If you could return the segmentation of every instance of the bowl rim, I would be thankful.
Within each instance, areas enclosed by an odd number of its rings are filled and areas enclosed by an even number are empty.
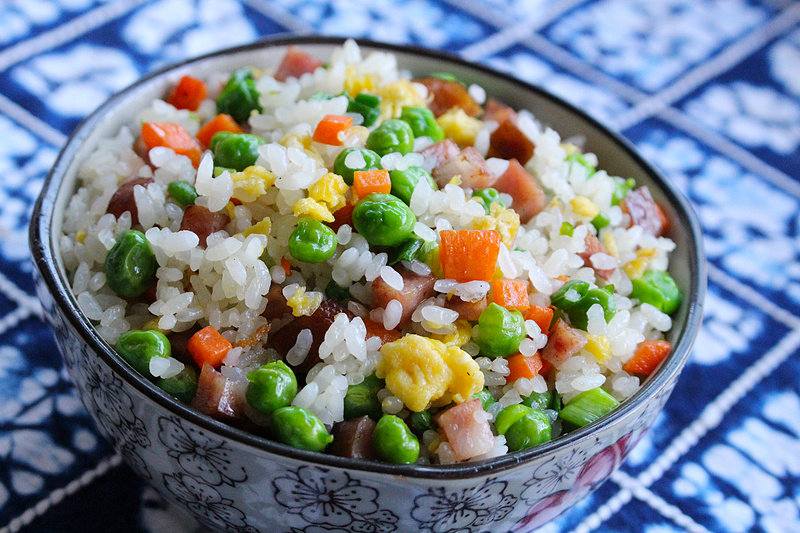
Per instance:
[[[642,157],[632,143],[573,105],[539,87],[481,64],[474,64],[452,53],[410,45],[391,44],[360,38],[355,40],[362,49],[396,52],[442,61],[492,77],[532,93],[575,115],[609,138],[649,176],[675,211],[680,227],[688,230],[690,267],[697,275],[690,276],[689,297],[685,328],[668,357],[654,375],[645,381],[641,388],[612,412],[597,421],[537,447],[486,460],[448,465],[401,465],[341,457],[298,449],[234,427],[196,411],[170,397],[130,367],[97,332],[80,310],[64,273],[58,267],[51,230],[55,205],[63,178],[82,143],[97,123],[122,100],[149,82],[191,65],[208,59],[267,48],[295,45],[317,45],[340,46],[349,38],[312,35],[277,35],[170,64],[150,73],[113,95],[80,123],[68,137],[44,183],[32,213],[29,238],[33,261],[57,308],[86,344],[129,385],[167,411],[222,437],[276,455],[321,466],[422,479],[460,479],[498,473],[591,438],[597,430],[614,426],[639,405],[651,399],[675,378],[685,364],[701,323],[706,287],[706,268],[701,229],[696,215],[685,196],[653,166]]]

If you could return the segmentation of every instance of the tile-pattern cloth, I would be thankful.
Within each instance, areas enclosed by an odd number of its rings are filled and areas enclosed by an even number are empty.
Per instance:
[[[800,5],[786,0],[563,0],[556,2],[520,0],[424,0],[359,2],[312,0],[7,0],[0,5],[0,346],[0,532],[31,531],[197,531],[192,521],[137,480],[93,428],[63,370],[62,364],[33,292],[27,234],[31,206],[66,135],[99,103],[143,74],[170,62],[281,32],[341,34],[450,50],[541,86],[580,107],[631,140],[693,201],[701,220],[709,263],[709,289],[704,326],[679,384],[652,431],[610,481],[568,513],[542,529],[547,532],[800,531],[800,186]]]

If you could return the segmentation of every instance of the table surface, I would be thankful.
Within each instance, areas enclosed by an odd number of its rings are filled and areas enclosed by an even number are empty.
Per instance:
[[[135,478],[93,428],[63,370],[61,360],[33,292],[27,233],[31,206],[66,135],[104,98],[162,64],[281,32],[341,34],[450,50],[541,86],[570,101],[634,142],[693,201],[702,223],[709,263],[709,287],[704,324],[691,358],[663,414],[620,471],[588,499],[544,529],[548,532],[800,531],[800,230],[800,150],[800,4],[776,0],[564,0],[559,2],[438,0],[372,0],[367,8],[345,0],[121,0],[5,0],[0,6],[0,362],[0,531],[196,531],[189,518],[168,505]]]

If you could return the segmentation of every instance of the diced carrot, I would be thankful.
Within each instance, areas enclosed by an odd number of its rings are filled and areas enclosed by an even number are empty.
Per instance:
[[[500,234],[495,230],[445,230],[440,232],[441,240],[439,254],[440,261],[445,279],[454,279],[459,282],[464,282],[476,280],[489,281],[493,280],[500,244]]]
[[[631,374],[650,375],[658,365],[670,352],[672,347],[670,342],[665,340],[645,340],[638,345],[632,358],[623,365],[623,370]]]
[[[325,144],[339,146],[343,143],[339,138],[339,134],[351,126],[353,121],[352,117],[335,115],[326,115],[318,124],[313,135],[313,140]]]
[[[391,182],[388,170],[375,170],[355,171],[352,191],[354,196],[354,202],[372,193],[381,193],[388,194],[391,190]]]
[[[188,76],[183,76],[168,97],[167,102],[179,109],[186,109],[192,111],[197,110],[199,106],[205,98],[207,94],[207,88],[205,83],[201,80]]]
[[[212,326],[207,326],[194,334],[188,341],[186,345],[186,349],[198,365],[202,367],[205,362],[213,367],[218,367],[222,362],[228,351],[232,348],[232,344],[224,337]]]
[[[522,312],[523,316],[526,320],[533,320],[544,334],[549,334],[552,326],[554,311],[552,306],[545,307],[541,306],[531,306]]]
[[[492,281],[492,301],[497,304],[508,309],[524,310],[529,308],[530,304],[528,299],[527,282],[523,280],[500,279]]]
[[[338,230],[341,226],[345,224],[353,226],[352,215],[354,209],[354,205],[352,203],[348,203],[333,213],[334,219],[335,220],[328,225],[335,231],[339,231]]]
[[[661,221],[662,227],[662,235],[668,232],[670,226],[670,222],[663,210],[663,208],[656,202],[656,210],[659,217]]]
[[[509,373],[506,377],[506,382],[510,383],[522,378],[530,379],[539,374],[543,366],[543,360],[537,351],[533,356],[526,356],[520,353],[507,357],[506,359],[508,363]]]
[[[142,124],[141,133],[142,139],[149,150],[155,147],[166,147],[172,149],[176,154],[187,156],[191,160],[194,167],[198,167],[202,154],[202,149],[197,140],[189,134],[183,126],[175,123],[157,123],[151,122]]]
[[[282,256],[281,261],[281,266],[283,269],[287,277],[291,275],[291,265],[287,258]]]
[[[203,126],[198,132],[196,137],[205,147],[209,147],[211,143],[211,140],[216,133],[223,131],[234,133],[242,133],[243,131],[236,121],[229,114],[219,114]]]

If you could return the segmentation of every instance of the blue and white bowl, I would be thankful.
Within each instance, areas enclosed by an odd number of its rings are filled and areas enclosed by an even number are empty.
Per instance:
[[[351,459],[300,450],[227,426],[174,400],[129,367],[99,335],[79,309],[60,258],[59,237],[66,204],[76,188],[77,168],[102,138],[115,134],[123,123],[188,72],[197,75],[255,64],[278,64],[288,45],[294,44],[321,58],[327,57],[342,39],[305,36],[270,40],[226,50],[165,68],[143,79],[108,100],[75,130],[55,163],[35,207],[30,233],[38,291],[70,375],[92,419],[128,464],[166,498],[188,510],[204,525],[225,531],[315,533],[431,531],[438,533],[533,530],[569,508],[608,478],[653,423],[673,389],[700,325],[705,289],[705,265],[699,225],[686,199],[624,140],[572,106],[538,88],[489,69],[434,51],[362,41],[361,49],[391,51],[397,55],[399,64],[415,73],[447,70],[469,83],[477,83],[513,107],[531,109],[538,118],[567,137],[580,134],[611,175],[631,176],[649,187],[671,223],[668,236],[677,243],[669,269],[685,296],[667,337],[675,347],[669,357],[632,397],[601,420],[533,449],[485,461],[442,466],[395,465]]]

